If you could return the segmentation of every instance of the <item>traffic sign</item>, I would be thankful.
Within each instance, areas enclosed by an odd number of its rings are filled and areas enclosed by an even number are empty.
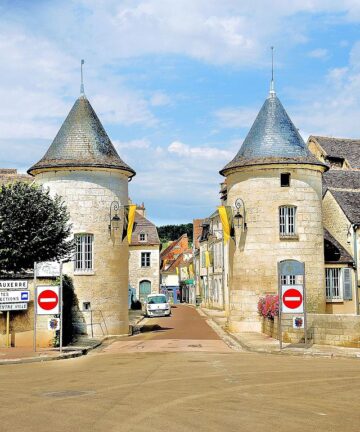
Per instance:
[[[23,310],[27,310],[28,306],[28,303],[24,302],[20,303],[0,303],[0,311],[14,311]]]
[[[282,285],[282,313],[304,313],[303,294],[303,285]]]
[[[0,280],[0,289],[27,289],[28,287],[28,281],[26,280]]]
[[[30,299],[30,292],[28,291],[8,290],[1,290],[0,293],[0,304],[3,303],[25,302],[28,302]]]
[[[59,286],[37,286],[37,296],[36,306],[37,304],[36,313],[39,315],[46,315],[59,314]]]

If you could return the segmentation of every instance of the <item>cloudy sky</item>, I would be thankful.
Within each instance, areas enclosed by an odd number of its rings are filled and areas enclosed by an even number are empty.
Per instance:
[[[187,222],[210,214],[218,202],[219,184],[223,178],[217,173],[237,152],[268,92],[270,75],[270,46],[275,45],[275,73],[277,94],[306,141],[310,133],[346,137],[360,137],[360,0],[274,0],[270,2],[263,0],[76,0],[0,0],[0,167],[12,167],[24,172],[44,154],[79,94],[80,59],[85,58],[85,92],[122,158],[138,172],[130,186],[132,201],[145,202],[150,218],[158,224]]]

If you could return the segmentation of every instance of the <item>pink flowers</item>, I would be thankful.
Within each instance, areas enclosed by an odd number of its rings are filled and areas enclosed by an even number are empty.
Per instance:
[[[261,297],[258,302],[258,313],[265,318],[274,319],[275,316],[278,316],[279,312],[279,299],[278,295],[266,295],[265,297]]]

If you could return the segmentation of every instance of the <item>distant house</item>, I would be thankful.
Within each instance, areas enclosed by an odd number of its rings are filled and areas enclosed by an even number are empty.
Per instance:
[[[179,268],[184,258],[183,253],[189,250],[189,247],[187,234],[183,234],[181,237],[174,241],[163,250],[160,255],[160,267],[161,287],[162,291],[167,293],[170,297],[172,301],[177,302],[180,297],[180,289]]]
[[[21,174],[17,172],[17,169],[7,168],[0,168],[0,185],[14,183],[19,181],[29,183],[34,181],[33,177],[27,174]]]
[[[308,143],[309,150],[321,161],[329,165],[330,169],[323,176],[323,215],[325,255],[326,309],[327,313],[348,314],[359,313],[359,293],[358,289],[360,281],[358,269],[360,237],[359,231],[360,221],[360,140],[315,136],[310,136]]]
[[[145,208],[143,204],[137,207],[134,226],[131,243],[129,247],[129,284],[135,293],[136,298],[143,302],[148,294],[159,292],[160,280],[160,275],[159,271],[160,265],[160,242],[156,226],[145,217]]]

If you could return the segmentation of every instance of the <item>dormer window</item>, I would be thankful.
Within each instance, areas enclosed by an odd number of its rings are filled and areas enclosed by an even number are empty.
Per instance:
[[[280,178],[280,183],[281,187],[290,187],[290,182],[291,174],[289,173],[281,173]]]
[[[145,242],[146,240],[146,234],[142,232],[139,234],[139,241],[141,242]]]

